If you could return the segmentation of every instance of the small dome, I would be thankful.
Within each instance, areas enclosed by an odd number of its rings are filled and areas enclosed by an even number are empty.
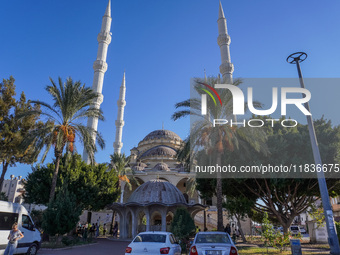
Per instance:
[[[159,163],[154,166],[152,170],[159,171],[170,171],[170,170],[167,164],[162,162],[163,163]]]
[[[141,155],[140,158],[156,156],[164,156],[175,157],[177,153],[176,150],[168,146],[160,145],[161,146],[156,146],[148,150]]]
[[[128,203],[141,203],[139,204],[158,203],[171,204],[182,203],[186,204],[186,201],[183,195],[179,190],[179,189],[172,184],[166,181],[157,179],[158,180],[152,180],[145,183],[138,187],[132,194],[128,200]]]
[[[142,142],[145,141],[157,139],[166,139],[182,141],[182,139],[175,133],[171,131],[167,130],[155,130],[147,135],[142,141]]]
[[[145,169],[146,166],[147,168],[147,165],[146,164],[142,162],[139,162],[137,163],[131,168],[136,171],[141,171]]]

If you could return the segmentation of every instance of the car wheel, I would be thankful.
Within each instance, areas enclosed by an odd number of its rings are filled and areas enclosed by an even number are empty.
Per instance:
[[[32,244],[29,248],[26,254],[27,255],[36,255],[38,250],[37,245],[36,244]]]

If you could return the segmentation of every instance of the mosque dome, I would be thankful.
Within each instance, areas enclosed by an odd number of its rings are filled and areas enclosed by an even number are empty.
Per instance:
[[[168,205],[181,203],[186,205],[186,201],[183,195],[179,190],[179,189],[169,182],[163,180],[157,179],[158,180],[153,180],[146,182],[137,188],[132,194],[128,200],[128,203],[137,203],[141,204],[158,203],[168,204]]]
[[[142,141],[142,142],[145,141],[159,139],[164,139],[175,140],[182,141],[182,139],[175,133],[171,131],[167,130],[156,130],[154,131],[153,131],[146,136],[145,137]]]
[[[141,158],[147,157],[160,156],[164,156],[175,157],[177,153],[176,150],[168,146],[160,145],[158,146],[156,146],[148,150],[141,155]]]
[[[162,162],[163,163],[159,163],[154,166],[152,170],[161,171],[171,171],[169,168],[169,166],[167,164]]]

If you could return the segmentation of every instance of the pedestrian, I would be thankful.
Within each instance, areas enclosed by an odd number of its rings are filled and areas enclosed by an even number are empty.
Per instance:
[[[239,238],[240,234],[238,227],[236,230],[236,237]]]
[[[224,231],[230,235],[231,235],[231,228],[229,223],[228,223],[225,228]]]
[[[104,223],[103,228],[103,232],[104,238],[106,235],[106,230],[107,232],[106,227],[106,223]]]
[[[113,228],[113,237],[117,237],[118,231],[118,224],[116,220]]]
[[[99,234],[99,225],[100,224],[96,223],[96,238],[98,238]]]
[[[88,223],[86,222],[84,229],[83,235],[83,239],[86,243],[87,240],[88,232]]]
[[[18,240],[22,239],[24,236],[20,230],[18,228],[18,224],[16,223],[15,222],[12,226],[12,230],[11,230],[7,239],[10,241],[8,243],[6,249],[4,253],[4,255],[13,255],[15,251],[18,244]]]

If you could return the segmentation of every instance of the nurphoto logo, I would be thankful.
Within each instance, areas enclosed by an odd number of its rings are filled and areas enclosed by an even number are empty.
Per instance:
[[[281,87],[281,116],[287,116],[287,105],[294,105],[305,115],[311,115],[310,111],[308,111],[305,105],[311,98],[311,92],[305,88],[291,87]],[[228,89],[232,95],[233,115],[245,115],[245,97],[242,90],[235,85],[227,84],[215,84],[215,88],[205,83],[200,82],[198,83],[210,89],[216,96],[222,107],[223,103],[219,95],[215,89]],[[252,114],[260,116],[267,116],[275,112],[278,107],[278,87],[272,87],[272,106],[268,109],[256,109],[254,105],[253,92],[253,87],[247,87],[247,107]],[[213,126],[220,125],[230,124],[230,126],[237,125],[241,125],[246,126],[246,124],[251,127],[262,127],[265,123],[265,121],[270,122],[273,127],[275,121],[279,121],[279,119],[268,119],[264,120],[260,119],[253,119],[238,121],[234,119],[213,119]],[[210,91],[204,88],[199,88],[207,94],[201,94],[201,115],[207,115],[207,96],[208,94],[217,107],[216,99]],[[299,123],[293,119],[281,119],[281,125],[285,127],[294,127]],[[293,93],[305,95],[303,98],[288,98],[288,95]]]

